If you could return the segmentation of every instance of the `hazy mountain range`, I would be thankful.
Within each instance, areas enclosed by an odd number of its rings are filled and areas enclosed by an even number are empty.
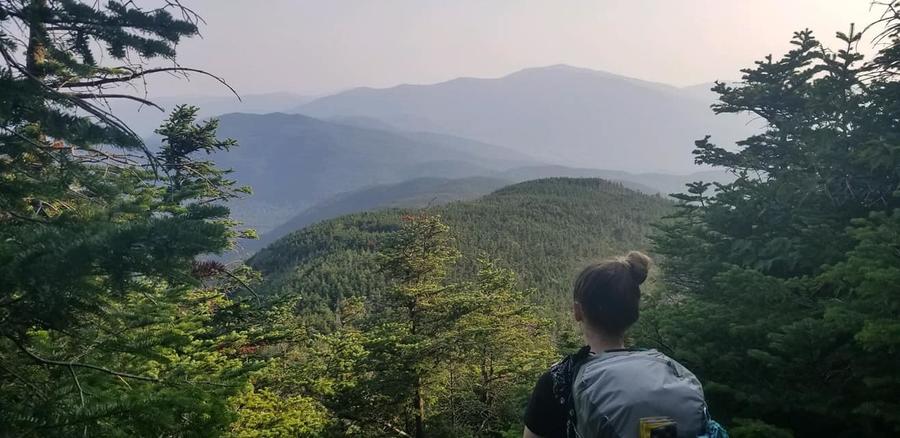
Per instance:
[[[696,170],[691,153],[694,141],[709,133],[716,140],[726,144],[745,137],[753,131],[746,117],[730,115],[714,116],[709,107],[713,97],[708,85],[681,88],[619,76],[604,72],[562,65],[527,69],[496,79],[461,78],[433,85],[402,85],[385,89],[359,88],[320,98],[296,107],[294,111],[320,118],[361,117],[375,119],[399,129],[450,134],[508,147],[551,163],[642,172],[688,172]]]
[[[156,104],[162,107],[165,111],[149,106],[136,106],[133,102],[111,101],[112,110],[137,133],[146,137],[152,136],[153,132],[177,105],[184,104],[198,106],[200,118],[207,118],[233,112],[254,113],[259,114],[286,111],[315,98],[286,92],[248,95],[241,96],[239,100],[236,95],[216,96],[169,96],[150,99]]]
[[[218,164],[235,170],[234,178],[255,188],[255,198],[267,201],[282,201],[288,199],[301,203],[316,202],[332,195],[366,186],[396,182],[418,177],[434,177],[455,178],[483,175],[520,166],[537,164],[536,160],[510,149],[443,134],[407,133],[359,127],[321,120],[297,114],[272,113],[263,115],[251,114],[228,114],[221,116],[219,135],[236,139],[241,146],[215,157]]]
[[[338,194],[378,185],[391,184],[423,177],[451,179],[491,175],[520,166],[532,166],[540,163],[536,160],[510,149],[444,134],[402,132],[368,128],[318,119],[296,114],[271,113],[267,114],[228,114],[221,116],[219,135],[236,139],[241,146],[215,156],[218,166],[234,169],[233,177],[244,185],[250,185],[254,192],[251,198],[231,204],[235,217],[262,233],[269,231],[308,207]]]

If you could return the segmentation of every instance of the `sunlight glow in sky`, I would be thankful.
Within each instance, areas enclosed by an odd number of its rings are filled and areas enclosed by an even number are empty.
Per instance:
[[[179,51],[182,65],[204,68],[224,77],[243,94],[286,91],[304,94],[320,94],[358,86],[386,87],[403,83],[434,83],[461,76],[498,77],[522,68],[563,63],[676,85],[686,85],[739,78],[739,70],[769,53],[780,54],[786,50],[793,31],[809,27],[830,44],[836,31],[847,31],[852,21],[860,28],[880,15],[880,9],[870,7],[870,0],[507,0],[316,0],[184,0],[204,17],[203,38],[183,42]],[[228,94],[212,80],[197,77],[189,82],[160,77],[150,88],[156,96],[183,94]]]

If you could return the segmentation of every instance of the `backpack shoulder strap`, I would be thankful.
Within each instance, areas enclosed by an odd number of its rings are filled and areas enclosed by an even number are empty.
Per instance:
[[[575,427],[576,423],[575,412],[572,394],[572,387],[580,365],[590,356],[590,346],[584,346],[575,353],[567,356],[549,368],[553,386],[552,387],[555,400],[563,406],[567,416],[567,436],[571,438],[575,436]]]

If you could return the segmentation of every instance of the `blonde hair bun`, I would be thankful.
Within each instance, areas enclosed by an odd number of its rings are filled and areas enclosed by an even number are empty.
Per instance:
[[[646,254],[638,251],[631,251],[625,256],[624,261],[628,266],[632,277],[638,284],[642,284],[647,278],[651,260]]]

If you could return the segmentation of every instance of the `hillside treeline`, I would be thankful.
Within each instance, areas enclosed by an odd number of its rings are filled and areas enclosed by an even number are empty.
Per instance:
[[[588,261],[634,249],[650,249],[662,269],[645,290],[642,319],[629,338],[631,345],[658,348],[693,369],[704,383],[712,412],[736,437],[893,436],[900,431],[900,177],[900,13],[891,8],[865,32],[838,33],[842,46],[827,48],[808,31],[797,32],[787,55],[767,58],[744,70],[739,84],[716,84],[719,113],[749,112],[766,121],[766,130],[734,145],[717,145],[712,137],[696,142],[695,161],[731,171],[736,178],[730,184],[693,183],[672,202],[595,179],[550,179],[514,185],[483,198],[430,209],[362,213],[326,221],[288,235],[243,264],[226,265],[208,258],[255,234],[230,218],[227,202],[251,193],[208,158],[239,145],[216,136],[217,121],[197,121],[197,108],[177,107],[157,132],[162,144],[151,148],[111,111],[108,100],[123,99],[152,107],[153,101],[124,92],[160,73],[211,74],[175,64],[177,42],[198,35],[199,15],[175,1],[163,1],[157,9],[141,9],[131,2],[96,3],[67,0],[0,1],[0,307],[0,437],[518,436],[524,402],[536,376],[557,358],[578,346],[578,331],[568,317],[570,278]],[[863,38],[876,40],[878,52],[867,60],[855,49]]]

